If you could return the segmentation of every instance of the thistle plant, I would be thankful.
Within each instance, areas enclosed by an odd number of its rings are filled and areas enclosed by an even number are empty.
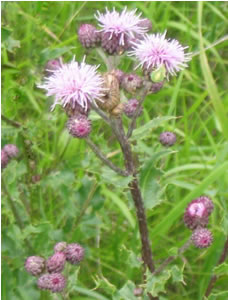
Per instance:
[[[56,106],[60,106],[66,119],[65,128],[69,135],[69,139],[78,139],[78,143],[85,142],[88,147],[95,155],[99,164],[98,173],[103,167],[111,169],[110,175],[116,173],[119,181],[126,180],[127,184],[124,192],[131,194],[131,202],[137,221],[141,252],[138,260],[141,267],[141,283],[137,282],[131,290],[133,299],[159,299],[159,292],[150,286],[158,281],[162,286],[169,278],[163,280],[162,276],[166,273],[171,277],[168,265],[179,257],[191,246],[194,251],[205,251],[213,244],[213,234],[208,228],[211,214],[214,208],[213,202],[208,196],[204,195],[192,200],[183,212],[183,220],[179,220],[183,227],[189,233],[185,243],[170,256],[160,262],[157,256],[157,250],[150,235],[145,202],[140,181],[140,174],[143,165],[144,153],[138,151],[137,133],[140,137],[140,129],[149,130],[150,122],[143,124],[142,117],[145,112],[144,105],[150,101],[149,96],[160,92],[173,83],[172,77],[176,76],[188,66],[193,54],[187,51],[188,47],[182,44],[176,39],[171,39],[168,31],[155,33],[150,19],[145,18],[136,10],[129,10],[125,7],[121,12],[114,8],[112,10],[96,11],[93,24],[81,24],[77,29],[77,37],[85,51],[81,60],[76,56],[72,56],[70,60],[66,61],[61,57],[48,61],[44,68],[44,76],[37,86],[46,93],[46,97],[52,97],[53,103],[50,109],[53,114]],[[24,267],[26,272],[33,276],[38,288],[53,293],[60,293],[64,299],[68,299],[69,294],[63,292],[67,289],[70,276],[68,270],[69,266],[74,272],[82,260],[86,260],[85,249],[78,243],[68,243],[63,241],[56,244],[51,255],[45,258],[35,255],[27,257]],[[160,134],[156,140],[157,146],[165,152],[178,147],[181,142],[178,130],[167,126]],[[17,146],[8,143],[1,151],[2,170],[6,168],[12,158],[16,158],[19,152]],[[110,144],[110,139],[114,140],[117,146],[111,150],[120,154],[118,160],[107,154],[106,150]],[[16,220],[21,223],[13,202],[5,187]],[[32,175],[30,181],[35,184],[42,180],[42,175]],[[129,68],[121,70],[122,60],[127,59]],[[98,136],[104,140],[106,148],[95,142]],[[94,52],[101,59],[99,63],[93,64],[88,62],[94,61]],[[102,135],[96,129],[97,121],[101,126]],[[154,180],[158,180],[160,173],[155,171]],[[105,132],[106,128],[111,132],[110,136]],[[108,283],[109,289],[113,284]],[[80,218],[75,222],[80,222]]]

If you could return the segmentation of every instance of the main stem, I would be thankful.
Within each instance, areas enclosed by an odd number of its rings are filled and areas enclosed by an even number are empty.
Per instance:
[[[155,269],[154,263],[152,257],[152,253],[149,241],[149,236],[147,224],[145,211],[142,197],[137,176],[137,170],[134,162],[130,144],[125,134],[122,123],[122,121],[119,117],[119,119],[112,119],[113,128],[115,129],[115,133],[119,141],[124,157],[126,170],[133,176],[133,180],[130,182],[129,186],[130,190],[136,209],[137,218],[139,227],[140,235],[142,246],[142,258],[144,263],[152,273]]]

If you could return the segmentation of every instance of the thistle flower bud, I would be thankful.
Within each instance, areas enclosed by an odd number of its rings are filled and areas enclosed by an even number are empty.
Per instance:
[[[17,156],[19,152],[19,151],[16,145],[12,144],[8,144],[6,145],[5,145],[3,149],[6,153],[9,158],[13,158]]]
[[[45,267],[45,261],[42,257],[36,256],[31,256],[27,258],[25,262],[25,268],[27,272],[34,276],[40,275],[43,271]]]
[[[79,115],[70,118],[67,123],[67,127],[70,134],[74,137],[80,138],[84,138],[88,136],[90,134],[91,130],[91,122],[86,116],[77,114]]]
[[[139,26],[142,26],[140,27],[146,28],[147,32],[148,31],[152,30],[152,22],[147,18],[145,18],[140,21]]]
[[[54,250],[55,254],[57,252],[64,252],[67,246],[67,243],[65,242],[59,242],[54,246]]]
[[[192,240],[194,245],[198,248],[205,248],[209,247],[212,243],[213,239],[212,234],[209,230],[205,228],[200,228],[195,229],[192,235]]]
[[[79,104],[77,102],[73,104],[75,105],[73,107],[71,104],[67,104],[64,108],[65,111],[69,118],[70,117],[71,117],[79,115],[86,115],[84,116],[88,117],[90,110],[90,105],[88,102],[87,108],[83,107]]]
[[[175,145],[176,139],[176,135],[174,133],[170,132],[164,132],[160,134],[160,138],[159,139],[161,144],[167,147],[172,146],[174,143]]]
[[[134,93],[137,89],[142,87],[142,78],[135,74],[125,74],[122,80],[122,86],[126,91],[130,93]]]
[[[208,212],[205,204],[197,199],[192,201],[191,202],[187,207],[184,216],[184,222],[187,227],[191,229],[194,229],[198,227],[198,226],[203,227],[205,227],[208,223]]]
[[[114,33],[110,39],[110,33],[106,32],[102,32],[101,35],[101,45],[104,50],[110,55],[122,55],[129,47],[128,38],[124,37],[124,41],[121,45],[120,42],[121,34],[116,34]]]
[[[54,255],[48,258],[46,263],[47,269],[49,273],[56,273],[61,272],[64,268],[65,263],[66,259],[65,254],[62,252],[56,252]]]
[[[73,244],[68,244],[68,245],[65,252],[66,256],[66,260],[70,263],[73,264],[77,264],[83,259],[84,255],[84,248],[80,245],[76,243],[71,243]]]
[[[129,117],[130,118],[132,118],[134,115],[137,109],[139,103],[138,100],[134,99],[130,99],[127,103],[124,104],[124,111],[125,115]],[[143,113],[142,112],[142,108],[143,109],[141,105],[139,114]]]
[[[64,289],[66,285],[66,281],[64,276],[62,274],[58,273],[53,273],[49,275],[49,285],[48,283],[49,288],[53,293],[60,292]]]
[[[7,154],[4,150],[1,150],[1,169],[3,169],[7,166],[9,162],[9,158]]]
[[[100,32],[97,31],[96,27],[90,24],[82,24],[79,29],[78,32],[78,36],[81,43],[85,48],[90,48],[94,47],[100,42],[101,36]]]
[[[42,276],[38,278],[37,283],[38,288],[43,290],[50,289],[50,274],[43,274]]]
[[[55,71],[59,69],[61,67],[61,63],[59,59],[52,59],[54,60],[49,60],[46,65],[45,68],[45,73],[48,75],[52,75],[53,73],[53,71]]]
[[[149,93],[153,93],[152,94],[156,93],[160,91],[164,84],[164,81],[160,81],[162,82],[155,83],[151,83],[150,90],[149,88]]]
[[[214,208],[214,205],[212,201],[209,197],[205,196],[199,196],[201,197],[197,198],[198,201],[203,203],[205,206],[207,210],[209,216],[211,214]]]

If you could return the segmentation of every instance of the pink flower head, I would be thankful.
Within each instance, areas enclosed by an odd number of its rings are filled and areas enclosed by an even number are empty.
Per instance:
[[[56,104],[60,104],[64,107],[68,104],[72,106],[73,110],[78,103],[86,112],[90,102],[97,100],[101,100],[100,98],[105,95],[101,92],[105,89],[102,87],[103,83],[102,76],[97,73],[98,66],[92,66],[85,63],[85,56],[80,64],[74,59],[69,64],[63,64],[59,69],[55,70],[51,76],[45,78],[45,83],[39,86],[47,91],[47,96],[55,96],[55,100],[52,106],[51,111],[55,108]]]
[[[213,239],[212,234],[209,230],[205,228],[200,228],[200,227],[193,231],[192,238],[192,240],[194,244],[197,248],[205,248],[209,247],[212,243]]]
[[[133,43],[133,50],[129,52],[129,56],[135,56],[139,62],[138,66],[142,66],[146,70],[151,70],[157,69],[162,66],[164,66],[166,70],[166,75],[176,75],[176,73],[187,67],[187,63],[191,58],[191,53],[185,53],[184,50],[189,47],[183,47],[177,40],[173,39],[165,39],[166,33],[167,32],[155,34],[145,35],[145,38],[141,41],[137,41],[137,43]]]
[[[66,280],[64,276],[62,274],[58,273],[53,273],[51,274],[50,274],[48,278],[49,278],[49,282],[48,286],[49,288],[53,293],[60,292],[65,288],[66,284]]]
[[[103,14],[98,11],[95,17],[98,21],[101,28],[100,32],[106,33],[110,35],[109,37],[110,41],[114,36],[119,36],[119,45],[124,46],[126,38],[133,38],[137,35],[141,35],[147,32],[149,28],[142,26],[141,22],[145,19],[140,18],[141,14],[136,15],[137,9],[131,11],[127,11],[127,6],[121,12],[117,12],[114,7],[110,12],[106,7],[106,13]]]
[[[196,199],[192,201],[191,201],[187,207],[184,216],[184,222],[187,227],[191,229],[194,229],[199,226],[204,227],[208,224],[208,215],[209,217],[208,211],[206,205],[202,202],[198,200],[200,199]]]

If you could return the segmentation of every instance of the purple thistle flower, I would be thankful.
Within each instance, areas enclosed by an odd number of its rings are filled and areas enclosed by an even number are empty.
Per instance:
[[[50,289],[50,274],[43,274],[42,276],[38,278],[37,283],[38,288],[43,290]]]
[[[138,66],[140,66],[147,70],[151,71],[160,68],[163,64],[166,69],[166,76],[171,75],[176,75],[176,73],[187,67],[187,62],[191,60],[191,53],[185,53],[184,50],[189,47],[183,47],[177,40],[173,39],[165,39],[166,33],[161,34],[146,34],[144,40],[134,43],[133,50],[129,51],[129,56],[135,56],[139,62]]]
[[[85,48],[90,48],[95,47],[98,42],[100,41],[101,35],[96,29],[96,27],[90,24],[82,24],[79,29],[78,32],[78,36],[81,43]]]
[[[141,77],[136,74],[130,73],[132,74],[125,74],[123,77],[122,82],[122,86],[126,91],[130,93],[134,93],[137,89],[142,87],[142,85],[143,81],[142,81]]]
[[[19,152],[19,151],[16,145],[12,144],[8,144],[4,146],[3,149],[5,151],[9,158],[13,158],[17,156]]]
[[[88,136],[90,134],[91,130],[91,122],[85,115],[81,115],[79,114],[77,115],[72,117],[68,120],[67,125],[68,130],[70,134],[74,137],[80,138],[84,138]]]
[[[48,258],[46,263],[47,269],[49,273],[56,273],[61,272],[64,268],[65,263],[66,259],[65,254],[62,252],[56,252],[55,254]]]
[[[53,273],[49,275],[48,280],[49,281],[48,286],[49,288],[53,293],[60,292],[64,289],[66,285],[66,281],[64,276],[62,274],[58,273]]]
[[[3,169],[7,166],[9,162],[9,158],[7,154],[4,150],[1,150],[1,169]]]
[[[169,131],[161,133],[159,139],[161,144],[164,146],[168,147],[173,145],[174,143],[175,145],[176,139],[176,135],[172,132],[167,132]]]
[[[102,87],[104,83],[102,76],[97,73],[98,66],[92,66],[85,63],[85,56],[80,64],[73,59],[72,62],[63,65],[50,76],[45,78],[44,84],[38,86],[47,91],[47,96],[55,96],[55,100],[52,106],[51,110],[53,110],[57,104],[61,104],[64,107],[68,104],[70,104],[74,110],[76,103],[78,104],[87,111],[89,103],[100,99],[103,95],[104,88]]]
[[[130,118],[132,118],[134,115],[137,109],[139,103],[138,100],[134,99],[130,99],[129,101],[124,104],[124,113]],[[143,113],[142,112],[142,107],[141,105],[139,114]]]
[[[70,263],[73,264],[77,264],[83,259],[84,255],[84,248],[80,245],[76,243],[71,243],[73,244],[68,244],[68,245],[65,252],[66,256],[66,260]]]
[[[67,243],[65,242],[59,242],[54,246],[54,250],[55,254],[57,252],[64,252],[67,246]]]
[[[31,256],[27,258],[25,262],[25,268],[27,272],[34,276],[40,275],[43,271],[45,267],[45,262],[44,258],[37,256]]]
[[[197,198],[198,201],[204,204],[207,210],[209,216],[211,214],[214,208],[214,205],[212,201],[209,197],[205,196],[199,196],[201,197]]]
[[[194,244],[197,248],[205,248],[209,247],[212,243],[213,239],[212,234],[208,229],[199,227],[196,229],[195,229],[192,235],[192,240]]]
[[[121,13],[116,11],[114,7],[112,11],[109,11],[106,7],[106,12],[103,14],[98,11],[96,16],[94,17],[99,21],[99,26],[103,29],[99,30],[102,34],[102,46],[111,54],[117,53],[121,54],[121,50],[126,50],[128,47],[128,40],[135,37],[137,35],[142,35],[149,30],[148,28],[143,26],[141,23],[144,19],[140,18],[141,14],[137,15],[136,14],[137,9],[131,11],[127,11],[127,7],[125,7]]]
[[[201,202],[197,199],[192,201],[191,201],[189,205],[187,207],[184,216],[184,222],[187,227],[191,229],[194,229],[199,226],[204,227],[208,224],[208,213],[206,205],[202,202]]]

